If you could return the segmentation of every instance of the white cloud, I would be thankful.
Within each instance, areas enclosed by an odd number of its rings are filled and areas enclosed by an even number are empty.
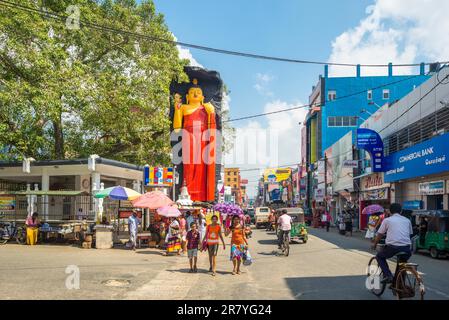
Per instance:
[[[189,49],[181,47],[182,46],[177,46],[179,53],[179,57],[182,59],[188,59],[190,62],[190,64],[188,65],[192,66],[204,68],[193,56]]]
[[[231,162],[229,158],[225,158],[225,166],[228,167],[236,166],[242,169],[255,168],[259,168],[274,165],[298,164],[300,161],[301,126],[297,123],[303,122],[308,110],[305,108],[301,108],[290,111],[272,114],[264,116],[267,125],[263,125],[260,119],[255,119],[248,122],[244,127],[238,128],[237,135],[249,135],[259,133],[257,141],[257,147],[253,149],[249,146],[236,143],[232,154],[237,154],[237,156],[241,156],[240,152],[251,153],[245,160],[254,156],[259,163],[235,161],[235,156]],[[280,110],[292,108],[303,105],[300,102],[291,104],[280,100],[273,100],[264,106],[264,113],[279,111]],[[249,180],[247,189],[250,196],[255,194],[256,181],[262,172],[252,171],[242,171],[241,177]],[[265,165],[261,162],[268,157],[272,160],[277,158],[277,163],[269,165]],[[270,144],[274,136],[278,147],[271,149]],[[270,150],[276,150],[278,154],[270,154]],[[267,148],[260,148],[263,144]]]
[[[269,83],[274,79],[274,77],[268,74],[257,73],[255,77],[256,78],[256,82],[253,86],[254,89],[261,95],[271,97],[274,95],[273,92],[270,91],[268,87]]]
[[[449,20],[447,16],[449,9],[449,1],[443,0],[378,0],[366,9],[367,17],[360,21],[359,25],[343,33],[332,42],[332,52],[328,62],[335,62],[369,64],[385,64],[389,62],[397,64],[422,62],[416,59],[425,59],[429,61],[445,61],[449,59]],[[340,67],[330,67],[331,76],[343,76],[354,75],[354,68]],[[388,72],[383,68],[362,68],[362,75],[384,75]],[[398,72],[405,74],[412,72],[412,68],[400,68]]]

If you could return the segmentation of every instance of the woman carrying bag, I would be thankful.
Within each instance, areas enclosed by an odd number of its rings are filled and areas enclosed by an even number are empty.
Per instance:
[[[245,234],[244,227],[240,222],[240,218],[237,216],[233,216],[231,227],[226,229],[226,236],[232,232],[231,245],[231,249],[230,258],[233,263],[233,270],[232,274],[234,275],[236,274],[241,275],[240,268],[242,261],[246,258],[246,254],[248,243]]]

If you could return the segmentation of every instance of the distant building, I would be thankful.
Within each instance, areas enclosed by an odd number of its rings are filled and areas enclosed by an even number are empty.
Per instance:
[[[355,134],[356,128],[367,118],[381,107],[385,105],[389,105],[399,100],[425,81],[431,77],[424,72],[424,64],[421,65],[420,73],[412,76],[408,75],[400,76],[393,75],[393,68],[390,63],[387,76],[361,76],[361,68],[357,65],[355,77],[329,77],[327,65],[324,70],[324,77],[320,76],[317,85],[313,87],[309,102],[312,106],[305,120],[306,142],[306,155],[305,159],[307,172],[306,206],[310,208],[315,207],[316,203],[320,202],[324,204],[325,200],[331,200],[322,194],[329,196],[328,191],[332,192],[325,183],[325,173],[326,165],[323,160],[325,151],[346,134],[351,131]]]
[[[232,193],[233,198],[234,197],[236,205],[237,204],[241,204],[241,198],[242,200],[241,191],[241,186],[240,169],[238,168],[225,168],[224,178],[224,182],[225,186],[230,187],[231,187]]]

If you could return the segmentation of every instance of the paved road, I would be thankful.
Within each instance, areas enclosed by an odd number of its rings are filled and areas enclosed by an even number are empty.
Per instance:
[[[229,260],[229,249],[219,251],[217,277],[212,277],[208,272],[207,254],[201,254],[199,264],[199,274],[188,274],[188,262],[185,256],[163,257],[158,249],[141,249],[136,252],[121,249],[107,250],[86,250],[75,247],[65,246],[42,245],[34,247],[9,244],[0,248],[0,299],[189,299],[378,299],[366,290],[365,285],[366,264],[373,253],[368,251],[369,243],[358,235],[351,238],[342,236],[331,230],[328,234],[323,230],[311,229],[311,235],[307,244],[292,244],[290,257],[279,255],[276,246],[274,233],[254,229],[254,237],[249,240],[254,261],[253,265],[243,269],[243,275],[231,275],[232,264]],[[420,264],[428,290],[427,299],[449,299],[449,279],[446,275],[449,264],[449,260],[435,260],[425,255],[415,255],[412,260]],[[80,269],[80,290],[69,290],[65,288],[66,275],[65,270],[68,265],[77,265]],[[388,291],[382,299],[394,299]]]

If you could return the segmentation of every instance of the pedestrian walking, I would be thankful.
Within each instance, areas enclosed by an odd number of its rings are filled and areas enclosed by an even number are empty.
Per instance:
[[[190,230],[188,231],[186,236],[187,246],[188,257],[190,266],[190,273],[195,272],[196,274],[197,270],[197,262],[198,250],[200,238],[200,234],[197,228],[198,228],[195,222],[191,222],[190,226]]]
[[[181,246],[182,251],[180,251],[184,254],[187,251],[186,244],[187,226],[187,224],[186,220],[182,214],[179,218],[178,216],[178,220],[180,227]]]
[[[137,212],[133,210],[133,211],[132,215],[128,218],[129,241],[131,245],[131,249],[135,251],[136,249],[137,235],[138,231],[138,227],[140,223],[140,220],[137,215]]]
[[[219,243],[220,238],[223,245],[223,249],[225,250],[225,243],[223,238],[221,226],[218,223],[218,216],[213,215],[211,219],[211,224],[206,227],[206,233],[202,243],[206,242],[207,250],[208,250],[210,267],[209,272],[212,272],[212,276],[216,276],[216,257],[218,253]]]
[[[239,275],[241,274],[240,269],[241,264],[244,257],[245,252],[247,249],[248,243],[245,234],[243,225],[240,222],[240,218],[237,216],[233,216],[232,221],[231,227],[226,230],[225,235],[227,236],[232,232],[230,259],[233,263],[233,268],[232,275],[238,274]]]
[[[190,229],[191,223],[196,221],[195,220],[194,216],[191,213],[190,211],[187,211],[185,215],[186,223],[186,227],[188,232]]]
[[[180,254],[181,246],[180,226],[178,221],[176,219],[170,218],[169,230],[166,237],[166,251],[165,255],[168,255],[173,252],[177,252],[178,256]]]
[[[38,237],[38,233],[40,224],[41,224],[38,218],[38,213],[35,211],[32,215],[27,218],[25,223],[26,225],[26,235],[27,233],[26,241],[28,245],[34,245],[37,243]]]
[[[353,228],[353,224],[352,219],[353,219],[352,215],[348,210],[344,215],[345,232],[345,236],[349,231],[351,238],[352,236]]]
[[[332,217],[327,210],[325,210],[322,216],[322,220],[324,223],[325,228],[326,226],[326,231],[329,232],[330,225],[332,220]]]
[[[198,230],[200,234],[200,238],[201,240],[204,239],[206,228],[206,221],[205,217],[203,213],[199,213],[198,218],[198,223],[197,221],[198,226]]]

